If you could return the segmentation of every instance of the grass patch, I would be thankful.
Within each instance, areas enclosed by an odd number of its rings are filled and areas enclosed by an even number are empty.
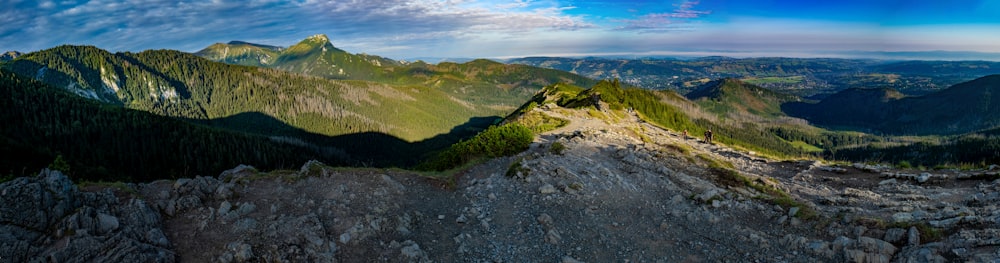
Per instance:
[[[682,154],[685,155],[690,155],[693,150],[690,146],[682,144],[668,144],[663,146],[666,148]]]
[[[594,118],[607,121],[609,120],[608,116],[607,116],[603,113],[599,111],[594,108],[591,107],[587,109],[587,111],[588,115]]]
[[[566,146],[560,142],[557,141],[552,143],[549,148],[549,151],[554,154],[562,155],[566,148]]]
[[[696,157],[701,160],[708,164],[708,168],[719,169],[736,169],[731,163],[719,160],[708,155],[709,154],[698,154]]]
[[[523,163],[522,164],[523,159],[517,159],[516,161],[512,162],[505,174],[506,176],[511,177],[515,177],[520,173],[523,175],[528,173],[531,170],[525,167],[524,168]]]
[[[549,116],[539,112],[532,111],[526,113],[517,119],[515,122],[523,125],[529,128],[534,134],[542,133],[566,126],[570,122],[567,120]]]
[[[944,239],[945,234],[943,230],[938,228],[934,228],[925,222],[896,222],[898,223],[893,223],[886,226],[888,228],[897,228],[908,229],[911,227],[916,227],[920,234],[920,239],[921,243],[927,243],[940,241]]]
[[[138,191],[133,188],[128,186],[125,182],[117,181],[112,182],[100,181],[84,181],[79,183],[78,187],[81,188],[95,187],[100,188],[111,188],[128,194],[132,196],[138,196]]]
[[[823,149],[813,145],[807,143],[802,141],[793,141],[789,143],[794,147],[798,148],[805,152],[810,153],[814,153],[821,152],[825,151]]]

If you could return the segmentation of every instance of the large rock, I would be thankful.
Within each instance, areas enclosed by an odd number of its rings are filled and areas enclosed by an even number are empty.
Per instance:
[[[123,205],[111,191],[97,192],[82,192],[64,175],[58,171],[44,170],[38,176],[18,178],[0,185],[0,237],[0,261],[7,262],[175,262],[175,254],[169,250],[170,244],[161,230],[161,219],[159,213],[141,200],[131,199]]]
[[[882,240],[863,236],[855,240],[848,239],[843,237],[838,238],[834,243],[835,247],[842,248],[845,261],[849,262],[870,263],[888,263],[892,258],[898,249],[890,243]]]

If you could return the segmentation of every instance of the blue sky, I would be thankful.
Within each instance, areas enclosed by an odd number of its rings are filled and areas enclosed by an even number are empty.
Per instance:
[[[1000,52],[1000,1],[982,0],[923,1],[919,0],[764,1],[711,0],[623,1],[601,0],[338,0],[334,1],[218,0],[179,1],[147,0],[4,0],[0,6],[0,50],[35,51],[63,44],[93,45],[113,51],[140,51],[150,49],[172,49],[194,52],[213,43],[239,40],[287,47],[312,34],[327,34],[334,45],[351,52],[374,54],[400,59],[416,57],[489,57],[619,55],[685,55],[780,56],[803,57],[842,56],[860,51],[957,51]]]

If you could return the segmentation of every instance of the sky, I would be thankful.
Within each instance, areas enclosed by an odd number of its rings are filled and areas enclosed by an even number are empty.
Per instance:
[[[828,1],[786,0],[668,0],[664,1],[568,0],[328,0],[200,0],[196,1],[154,0],[1,0],[0,5],[0,51],[11,50],[31,52],[66,44],[95,46],[112,51],[140,51],[152,49],[173,49],[192,53],[215,43],[236,40],[287,47],[311,35],[326,34],[334,45],[349,52],[373,54],[398,59],[425,57],[479,58],[506,58],[532,56],[704,56],[708,55],[814,57],[840,57],[877,52],[947,51],[1000,53],[1000,0],[850,0]]]

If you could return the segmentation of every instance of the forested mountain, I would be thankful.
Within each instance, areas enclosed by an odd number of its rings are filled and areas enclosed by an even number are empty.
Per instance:
[[[671,89],[683,93],[692,91],[703,83],[720,78],[736,78],[751,84],[801,97],[820,96],[851,88],[893,88],[911,95],[920,95],[938,91],[949,86],[989,74],[1000,74],[1000,62],[974,61],[888,61],[856,59],[804,58],[747,58],[707,57],[684,60],[665,58],[642,58],[630,59],[529,57],[509,60],[508,62],[563,70],[598,79],[620,78],[627,83],[651,89]]]
[[[32,174],[54,162],[57,156],[69,167],[68,175],[77,180],[147,181],[156,179],[184,177],[195,175],[213,175],[240,164],[251,164],[262,169],[295,168],[308,159],[323,159],[335,164],[338,157],[331,153],[322,153],[318,149],[277,142],[267,138],[196,125],[170,118],[101,103],[74,95],[58,88],[0,69],[0,123],[0,151],[6,155],[0,161],[0,176]]]
[[[785,106],[785,110],[791,115],[802,117],[820,125],[829,126],[844,126],[857,129],[870,130],[884,133],[905,135],[914,134],[958,134],[1000,126],[1000,97],[994,94],[1000,94],[1000,75],[991,75],[958,84],[941,91],[921,96],[905,97],[897,91],[888,89],[854,89],[843,91],[815,104],[790,104]]]
[[[280,69],[286,71],[302,73],[332,79],[375,80],[386,78],[385,67],[402,65],[398,61],[376,56],[361,54],[352,54],[333,46],[329,39],[326,35],[320,34],[311,36],[292,46],[285,48],[234,41],[227,44],[217,43],[195,53],[210,60],[239,65],[257,66]]]
[[[563,71],[522,65],[511,65],[483,59],[470,60],[464,63],[443,62],[438,64],[430,64],[419,61],[415,62],[404,62],[366,54],[353,54],[334,47],[326,35],[319,34],[310,37],[288,48],[282,48],[236,41],[226,44],[216,43],[195,54],[215,61],[240,65],[259,66],[331,79],[350,80],[362,80],[394,85],[414,85],[428,87],[440,90],[467,103],[499,109],[507,111],[496,115],[503,116],[522,103],[543,86],[560,82],[581,85],[593,85],[595,81],[585,77]]]
[[[396,161],[415,162],[424,152],[443,147],[491,124],[490,116],[504,116],[529,97],[541,86],[559,81],[586,83],[593,81],[569,73],[523,66],[511,66],[489,61],[475,61],[464,64],[445,63],[440,65],[412,64],[404,68],[397,68],[407,79],[396,83],[383,83],[360,80],[340,80],[309,76],[280,70],[216,63],[188,53],[166,50],[112,53],[91,46],[62,46],[28,54],[3,65],[9,70],[65,89],[81,96],[112,104],[239,131],[247,131],[269,136],[289,137],[309,144],[341,148],[365,164],[404,165]],[[259,51],[280,49],[240,43]]]
[[[701,86],[697,89],[685,95],[689,99],[697,103],[707,110],[719,114],[730,113],[749,114],[767,117],[772,117],[785,115],[781,109],[781,105],[787,102],[800,101],[798,97],[773,91],[754,85],[746,83],[737,79],[727,78],[710,82]]]

